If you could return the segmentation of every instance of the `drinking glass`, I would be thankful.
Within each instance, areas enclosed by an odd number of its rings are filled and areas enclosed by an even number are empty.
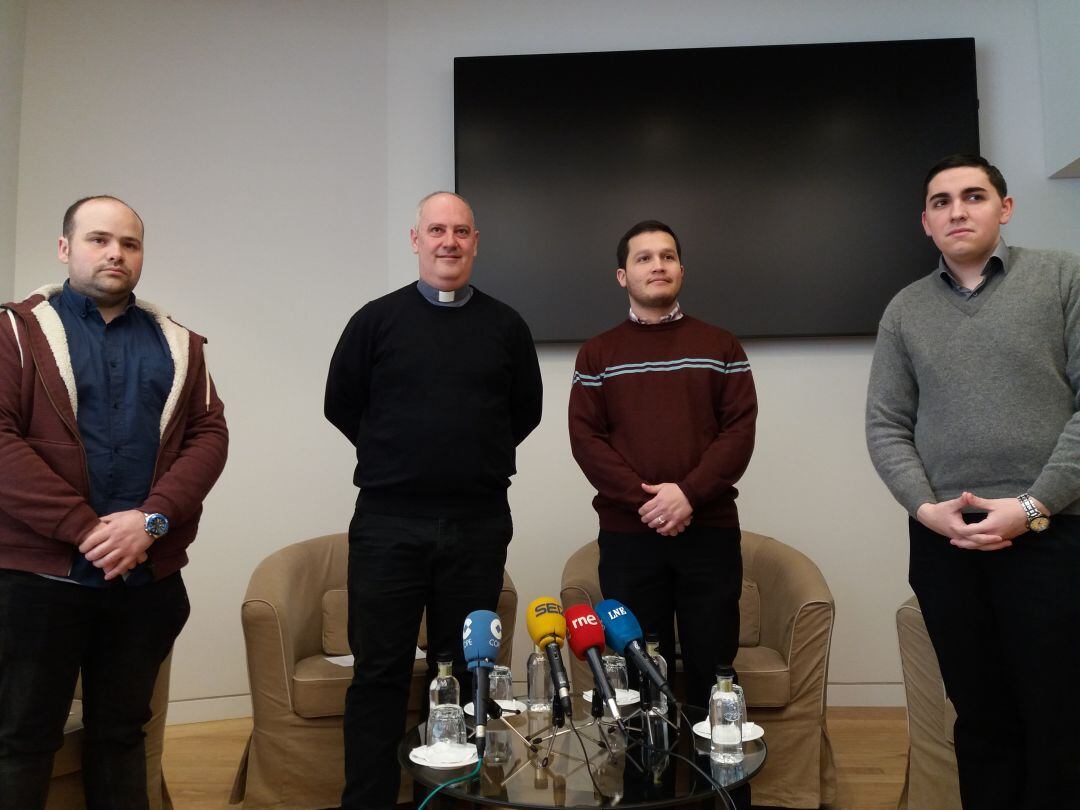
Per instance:
[[[513,691],[512,675],[509,667],[496,665],[492,670],[489,676],[489,692],[491,699],[498,701],[503,702],[505,708],[506,703],[514,700]]]
[[[442,704],[432,708],[428,720],[427,727],[429,744],[433,747],[443,744],[447,746],[464,744],[466,740],[466,726],[462,707],[451,704]]]
[[[618,690],[628,690],[628,676],[626,659],[621,656],[615,655],[602,656],[602,661],[605,673],[613,689]]]

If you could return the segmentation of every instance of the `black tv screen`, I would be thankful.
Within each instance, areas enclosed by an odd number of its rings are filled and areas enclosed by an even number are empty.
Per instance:
[[[974,39],[958,39],[455,58],[454,65],[456,188],[474,207],[481,239],[474,277],[475,285],[514,306],[527,319],[538,342],[581,341],[627,317],[627,298],[615,279],[617,240],[632,224],[645,219],[663,220],[679,233],[686,276],[680,299],[685,311],[746,337],[872,335],[886,303],[897,290],[932,269],[937,254],[921,230],[922,182],[928,168],[945,154],[980,151]]]

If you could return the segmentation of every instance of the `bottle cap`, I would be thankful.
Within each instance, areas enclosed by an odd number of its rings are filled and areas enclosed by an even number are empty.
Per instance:
[[[715,673],[718,678],[722,677],[734,679],[736,676],[736,670],[731,665],[718,664],[715,669]]]

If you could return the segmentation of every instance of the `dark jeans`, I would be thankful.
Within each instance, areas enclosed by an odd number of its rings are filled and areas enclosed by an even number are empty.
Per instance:
[[[946,690],[957,711],[954,737],[963,805],[974,810],[1028,810],[1075,807],[1080,799],[1080,702],[1075,691],[1080,680],[1080,658],[1074,636],[1080,624],[1080,601],[1076,591],[1080,576],[1080,516],[1055,516],[1047,532],[1019,536],[1011,548],[992,552],[961,550],[914,520],[910,520],[910,583],[919,601],[941,670]]]
[[[434,678],[436,655],[442,652],[453,653],[455,674],[461,684],[463,704],[471,700],[472,679],[465,669],[461,640],[464,618],[475,609],[496,610],[502,585],[507,546],[513,533],[510,514],[484,518],[446,520],[381,515],[356,512],[349,531],[349,642],[355,658],[354,676],[346,696],[344,726],[346,785],[341,799],[344,810],[387,810],[395,805],[401,775],[395,752],[403,734],[418,631],[423,611],[427,607],[428,678]]]
[[[738,650],[742,575],[741,536],[739,529],[691,525],[684,533],[668,538],[652,532],[634,533],[599,532],[599,576],[602,596],[622,601],[637,618],[644,631],[659,634],[660,650],[674,675],[675,627],[676,619],[686,682],[686,702],[706,708],[717,664],[731,664]]]
[[[151,717],[150,702],[159,668],[188,617],[190,604],[179,572],[156,583],[135,587],[92,588],[9,570],[0,570],[0,810],[31,810],[45,806],[54,754],[63,745],[63,728],[69,712],[78,675],[82,673],[84,739],[83,774],[87,806],[91,809],[123,810],[148,807],[143,726]]]

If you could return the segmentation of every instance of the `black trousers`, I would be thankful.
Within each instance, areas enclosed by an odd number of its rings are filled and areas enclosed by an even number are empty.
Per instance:
[[[946,691],[958,711],[954,736],[963,806],[972,810],[1028,810],[1075,807],[1080,800],[1080,657],[1075,636],[1080,624],[1080,516],[1054,516],[1050,528],[1042,534],[1027,533],[1015,539],[1012,548],[991,552],[963,550],[950,545],[948,540],[911,519],[909,581],[919,601],[941,669]]]
[[[676,619],[686,682],[686,703],[706,708],[717,664],[732,664],[738,650],[739,634],[739,602],[742,586],[741,534],[738,528],[705,527],[692,524],[685,532],[674,537],[663,537],[651,531],[639,533],[599,532],[599,577],[602,595],[622,601],[637,618],[645,632],[657,632],[660,640],[660,650],[673,674]]]
[[[32,810],[45,806],[54,754],[63,745],[63,728],[69,712],[78,675],[82,670],[84,739],[83,773],[87,806],[93,809],[124,810],[148,807],[143,726],[151,717],[150,703],[158,671],[188,617],[190,609],[186,590],[179,573],[152,584],[136,587],[91,588],[11,570],[0,570],[0,810]]]
[[[477,609],[496,610],[502,585],[507,546],[513,534],[510,514],[484,518],[450,520],[379,515],[356,512],[349,531],[349,641],[355,660],[354,675],[346,696],[344,727],[346,784],[342,797],[343,810],[388,810],[395,805],[401,776],[395,752],[403,735],[417,637],[423,610],[427,607],[428,678],[435,677],[435,658],[441,652],[453,653],[455,674],[461,684],[463,704],[471,700],[472,679],[465,667],[461,639],[464,618]]]

